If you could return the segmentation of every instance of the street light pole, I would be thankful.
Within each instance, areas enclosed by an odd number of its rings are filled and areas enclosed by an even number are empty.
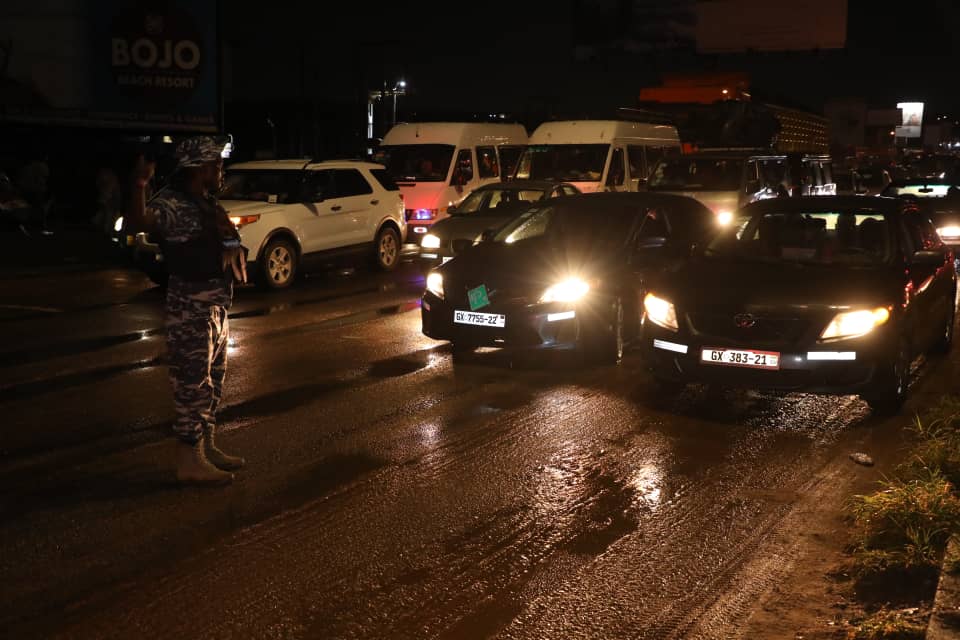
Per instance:
[[[405,95],[406,81],[401,79],[394,87],[393,91],[391,92],[393,97],[393,124],[396,125],[397,123],[397,95]]]

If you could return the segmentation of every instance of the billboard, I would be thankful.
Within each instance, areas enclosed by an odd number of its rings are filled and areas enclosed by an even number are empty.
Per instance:
[[[897,104],[902,113],[901,125],[896,127],[895,132],[896,137],[911,138],[920,138],[921,136],[924,106],[923,102],[902,102]]]
[[[765,0],[701,0],[696,3],[697,21],[695,33],[698,51],[704,53],[734,53],[750,51],[806,51],[822,49],[839,49],[845,47],[847,27],[847,0],[815,0],[811,2],[788,3]]]
[[[5,0],[0,11],[0,121],[121,128],[144,130],[215,132],[220,128],[220,71],[217,0],[66,0]]]

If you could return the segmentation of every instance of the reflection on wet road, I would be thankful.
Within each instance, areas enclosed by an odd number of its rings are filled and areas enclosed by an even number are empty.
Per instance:
[[[0,501],[0,625],[15,637],[590,638],[679,638],[716,619],[721,594],[776,580],[777,562],[747,569],[797,505],[833,488],[823,479],[844,447],[887,430],[857,399],[693,389],[672,400],[655,396],[634,354],[617,367],[583,368],[565,354],[515,354],[486,349],[454,364],[449,348],[419,334],[418,274],[406,267],[396,275],[359,274],[321,279],[278,295],[242,290],[231,314],[233,337],[221,442],[249,460],[234,486],[218,491],[179,490],[172,481],[168,432],[172,411],[165,371],[160,294],[130,281],[115,299],[63,300],[60,313],[4,321],[7,338],[0,346],[0,408],[4,413]],[[22,300],[36,304],[44,281],[33,278]],[[725,631],[734,629],[739,609],[735,606],[722,617]]]

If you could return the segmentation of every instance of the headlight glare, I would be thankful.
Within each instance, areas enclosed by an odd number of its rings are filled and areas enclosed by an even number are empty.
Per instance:
[[[422,248],[427,249],[438,249],[441,245],[441,241],[439,237],[433,234],[427,233],[423,238],[421,242]]]
[[[438,297],[443,298],[444,294],[443,278],[441,274],[436,272],[432,272],[427,276],[426,285],[426,289]]]
[[[721,210],[716,214],[716,218],[717,222],[720,226],[729,226],[733,222],[734,218],[733,212],[726,210]]]
[[[821,340],[830,340],[859,337],[867,334],[888,321],[890,317],[890,311],[882,306],[871,310],[858,310],[838,313],[820,335]]]
[[[579,278],[568,278],[548,288],[541,297],[540,303],[563,302],[576,302],[585,296],[590,291],[590,285],[585,281]]]
[[[946,239],[955,239],[960,238],[960,225],[949,225],[944,227],[938,228],[938,234],[941,238]]]
[[[121,216],[117,218],[115,222],[114,227],[115,232],[120,233],[123,228],[124,218],[125,217]]]
[[[657,325],[672,331],[678,331],[679,327],[675,307],[672,303],[649,292],[644,299],[644,308],[647,319]]]

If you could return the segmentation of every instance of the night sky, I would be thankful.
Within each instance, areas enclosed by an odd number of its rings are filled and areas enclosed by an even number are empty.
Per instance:
[[[616,24],[625,3],[610,2],[605,10],[575,2],[401,3],[373,7],[364,3],[315,3],[309,7],[274,1],[267,12],[263,3],[224,2],[224,36],[230,52],[227,98],[255,99],[265,94],[296,99],[302,95],[322,101],[359,101],[365,90],[404,77],[412,92],[401,100],[401,115],[424,109],[457,109],[508,113],[545,109],[559,113],[585,112],[590,109],[632,105],[641,86],[658,84],[661,73],[676,71],[741,70],[751,73],[755,94],[820,110],[825,100],[836,97],[862,97],[883,107],[905,98],[928,101],[931,111],[960,111],[960,90],[954,76],[960,44],[952,35],[960,26],[960,10],[949,0],[913,0],[899,16],[889,13],[886,4],[863,0],[849,1],[847,49],[834,51],[727,55],[700,55],[680,50],[663,50],[633,55],[603,48],[590,60],[578,55],[578,45],[597,45],[598,25]],[[635,0],[634,7],[671,6],[661,0]]]

